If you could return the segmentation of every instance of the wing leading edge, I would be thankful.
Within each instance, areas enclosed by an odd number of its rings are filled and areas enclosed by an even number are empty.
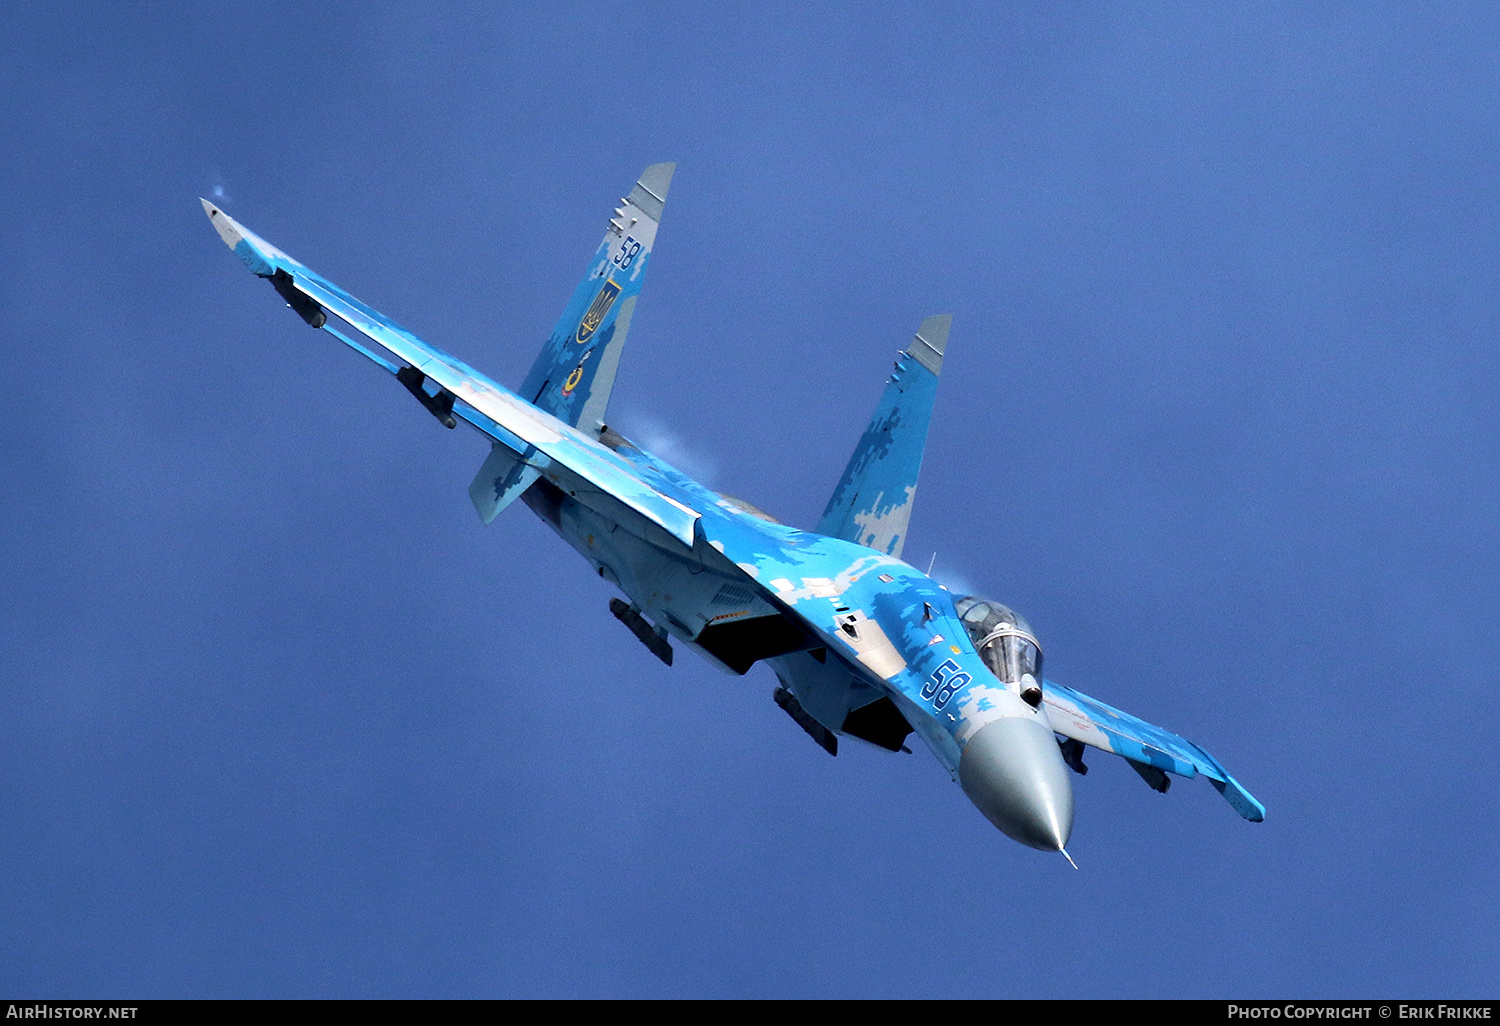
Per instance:
[[[540,473],[556,474],[558,468],[645,518],[691,549],[698,513],[650,487],[618,456],[582,432],[528,402],[461,361],[443,353],[243,227],[206,199],[202,205],[225,244],[258,276],[269,280],[291,307],[311,326],[328,332],[397,377],[450,427],[453,417],[462,418],[513,455],[512,459]],[[399,366],[329,324],[327,313],[335,314],[365,338],[402,362]],[[435,395],[423,390],[428,379],[438,388]],[[511,492],[517,482],[508,472],[501,479],[511,478]]]
[[[1210,754],[1192,742],[1070,688],[1048,680],[1043,685],[1044,702],[1053,731],[1067,738],[1124,757],[1141,773],[1142,766],[1190,778],[1202,773],[1241,816],[1252,822],[1264,821],[1265,808]],[[1141,775],[1158,790],[1165,790],[1165,780],[1158,786],[1149,770]]]

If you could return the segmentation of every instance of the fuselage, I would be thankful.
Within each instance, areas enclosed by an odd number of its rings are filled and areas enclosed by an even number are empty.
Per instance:
[[[996,827],[1023,843],[1047,850],[1063,849],[1072,826],[1072,794],[1068,775],[1044,708],[1023,702],[1019,685],[1004,683],[989,670],[959,617],[948,589],[900,559],[863,546],[780,524],[741,502],[722,496],[612,432],[606,441],[653,489],[700,514],[691,551],[674,539],[643,537],[588,501],[543,480],[525,494],[526,503],[662,632],[733,673],[744,673],[754,661],[766,661],[806,713],[836,735],[864,737],[851,717],[888,699]]]

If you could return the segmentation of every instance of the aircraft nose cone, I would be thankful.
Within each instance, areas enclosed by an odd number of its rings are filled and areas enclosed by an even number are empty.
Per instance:
[[[959,764],[960,783],[967,796],[994,825],[1016,841],[1041,850],[1059,851],[1065,848],[1070,836],[1073,817],[1073,798],[1067,770],[1051,730],[1031,717],[1008,717],[986,724],[966,745]]]

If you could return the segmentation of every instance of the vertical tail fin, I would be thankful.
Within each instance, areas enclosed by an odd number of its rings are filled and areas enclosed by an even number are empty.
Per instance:
[[[644,277],[675,165],[669,162],[650,165],[611,217],[604,237],[587,270],[520,389],[521,395],[543,410],[587,432],[597,434],[603,423],[621,352]]]
[[[899,558],[904,546],[934,400],[952,315],[926,317],[910,345],[899,357],[877,408],[817,526],[818,533],[859,543]]]

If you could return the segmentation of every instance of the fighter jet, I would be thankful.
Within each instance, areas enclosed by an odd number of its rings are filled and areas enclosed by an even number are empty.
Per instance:
[[[1165,793],[1170,775],[1205,775],[1243,818],[1260,822],[1265,810],[1204,748],[1043,676],[1042,647],[1027,621],[1000,602],[951,591],[901,559],[950,325],[949,315],[927,317],[896,361],[882,396],[814,531],[784,525],[747,502],[709,489],[607,426],[607,406],[676,165],[662,162],[648,167],[614,210],[583,277],[522,385],[513,391],[427,343],[245,228],[206,199],[202,205],[223,241],[308,324],[338,339],[391,375],[445,427],[467,422],[491,444],[468,493],[485,524],[519,499],[625,596],[610,598],[609,610],[669,667],[676,644],[693,650],[721,670],[741,676],[763,661],[777,677],[773,700],[831,756],[850,738],[893,752],[908,751],[908,736],[917,734],[977,808],[1006,835],[1029,847],[1065,854],[1074,822],[1070,771],[1085,774],[1084,746],[1121,756],[1152,788]]]

